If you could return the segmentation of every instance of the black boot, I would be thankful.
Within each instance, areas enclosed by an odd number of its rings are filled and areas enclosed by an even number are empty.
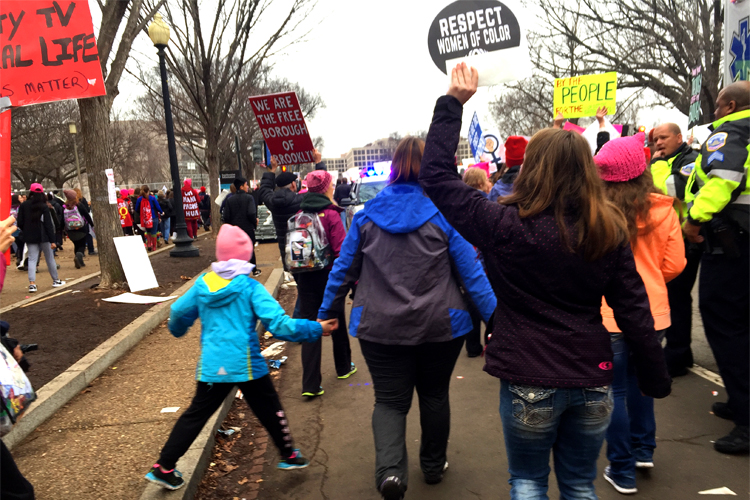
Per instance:
[[[728,454],[747,454],[750,450],[750,434],[747,426],[737,425],[730,433],[730,434],[719,439],[714,444],[715,450],[721,453]]]

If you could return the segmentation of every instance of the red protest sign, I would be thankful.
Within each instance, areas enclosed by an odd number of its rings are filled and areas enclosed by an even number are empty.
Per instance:
[[[67,1],[63,0],[1,0],[0,5],[0,97],[9,97],[13,107],[59,100],[98,96],[106,94],[88,1],[84,0]]]
[[[271,154],[277,156],[279,164],[297,164],[313,162],[313,152],[314,148],[295,92],[284,92],[249,98],[259,126]]]

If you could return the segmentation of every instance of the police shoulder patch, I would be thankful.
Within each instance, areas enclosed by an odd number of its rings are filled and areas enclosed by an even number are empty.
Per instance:
[[[695,162],[693,162],[683,166],[680,170],[680,173],[685,176],[690,176],[693,171],[695,166]],[[710,158],[709,161],[710,163]]]
[[[716,151],[725,145],[728,135],[726,132],[719,132],[709,137],[706,142],[706,147],[708,152]]]

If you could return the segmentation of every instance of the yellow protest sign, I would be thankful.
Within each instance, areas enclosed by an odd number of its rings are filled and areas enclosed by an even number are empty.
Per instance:
[[[554,108],[553,117],[562,112],[564,118],[571,118],[595,116],[598,108],[602,106],[607,107],[607,113],[611,115],[616,111],[617,72],[556,79],[554,85]]]

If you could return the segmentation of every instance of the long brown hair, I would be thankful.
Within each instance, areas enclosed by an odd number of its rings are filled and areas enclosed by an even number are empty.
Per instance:
[[[424,141],[415,137],[407,136],[400,141],[395,151],[391,166],[390,183],[418,182],[420,167],[425,145]]]
[[[651,171],[647,168],[640,176],[625,182],[604,182],[606,197],[618,207],[625,217],[631,244],[634,244],[637,240],[639,230],[637,224],[639,219],[645,224],[644,235],[652,230],[649,213],[652,204],[650,194],[659,192],[654,185]]]
[[[148,185],[142,185],[141,188],[141,196],[145,198],[148,198],[150,191]]]
[[[606,199],[602,183],[597,173],[589,145],[580,134],[557,129],[544,129],[536,134],[528,144],[523,167],[514,184],[514,193],[499,200],[503,204],[517,204],[520,217],[532,217],[552,206],[559,230],[562,243],[572,251],[580,252],[585,260],[589,262],[597,260],[628,240],[627,224],[623,215],[612,202]],[[576,240],[573,245],[570,241],[570,229],[564,220],[566,215],[572,220]]]

